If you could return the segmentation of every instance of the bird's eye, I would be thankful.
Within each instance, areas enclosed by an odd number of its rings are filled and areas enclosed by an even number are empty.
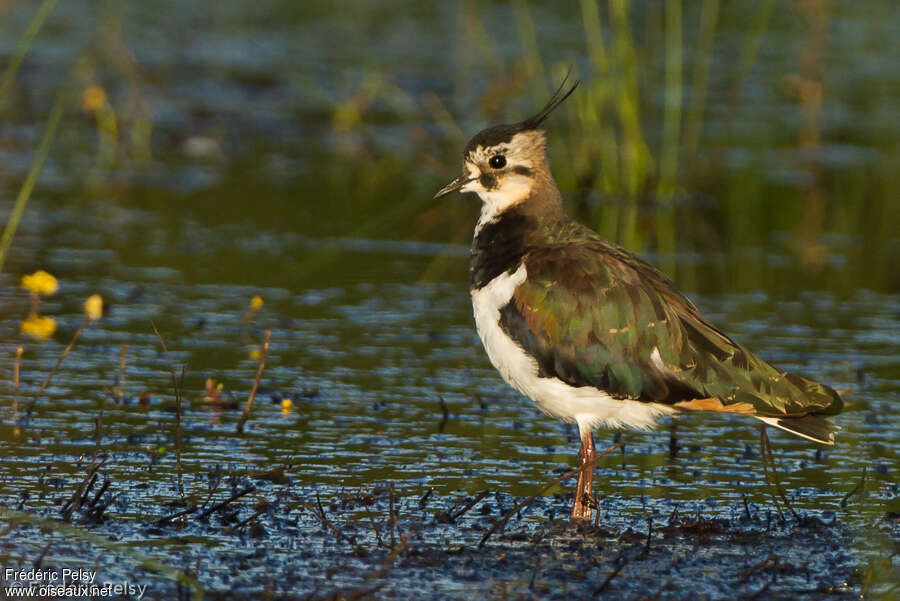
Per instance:
[[[493,155],[489,160],[489,165],[494,169],[500,169],[506,166],[507,162],[505,156],[501,155]]]

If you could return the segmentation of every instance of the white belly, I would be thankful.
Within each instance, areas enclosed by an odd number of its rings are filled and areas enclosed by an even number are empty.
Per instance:
[[[514,273],[505,272],[480,289],[472,292],[472,298],[476,327],[491,362],[509,384],[534,401],[542,411],[566,421],[578,423],[582,429],[600,426],[645,429],[652,427],[657,416],[672,413],[673,409],[664,405],[631,400],[619,400],[592,386],[574,387],[554,377],[539,377],[537,362],[503,331],[499,325],[500,311],[510,300],[516,287],[526,279],[526,269],[523,262]]]

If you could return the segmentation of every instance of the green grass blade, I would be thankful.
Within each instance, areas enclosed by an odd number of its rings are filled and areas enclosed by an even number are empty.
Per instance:
[[[750,25],[746,40],[739,60],[739,64],[733,86],[732,94],[734,103],[739,103],[744,83],[749,74],[750,70],[755,62],[760,48],[763,36],[766,32],[774,4],[774,0],[766,0],[760,3]]]
[[[704,0],[701,13],[700,37],[697,48],[693,68],[693,75],[691,87],[690,102],[686,117],[684,144],[684,156],[691,164],[695,164],[706,100],[709,70],[712,56],[713,41],[717,26],[719,7],[719,0]]]
[[[5,107],[8,91],[23,60],[34,39],[40,30],[48,16],[56,4],[57,0],[44,0],[24,33],[18,43],[12,60],[5,70],[0,78],[0,110]]]
[[[58,94],[50,113],[45,129],[33,162],[19,193],[11,215],[0,238],[0,273],[2,271],[8,251],[32,192],[34,186],[48,154],[58,126],[63,111],[64,101],[66,94],[62,89]]]
[[[658,188],[658,196],[668,204],[674,191],[678,165],[679,135],[681,123],[682,101],[682,8],[680,0],[671,0],[665,4],[665,42],[666,48],[665,71],[665,102],[662,147],[660,157],[660,180]]]

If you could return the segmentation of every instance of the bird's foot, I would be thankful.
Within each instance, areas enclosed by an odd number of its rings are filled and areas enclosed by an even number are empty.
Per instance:
[[[599,511],[599,506],[595,497],[589,491],[584,491],[579,499],[577,499],[572,513],[572,521],[576,523],[590,523],[593,511]]]

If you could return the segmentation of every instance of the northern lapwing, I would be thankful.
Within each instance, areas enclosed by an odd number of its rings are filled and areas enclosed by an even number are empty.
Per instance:
[[[579,426],[581,470],[572,515],[573,520],[590,520],[593,464],[595,456],[592,432],[597,427],[649,429],[659,417],[686,411],[728,412],[746,415],[818,443],[832,444],[837,427],[826,418],[841,412],[843,402],[834,389],[802,376],[781,370],[754,355],[707,320],[661,271],[635,254],[607,240],[565,214],[561,195],[550,172],[542,123],[577,88],[577,81],[564,93],[565,79],[546,105],[533,116],[521,122],[490,127],[473,136],[463,151],[462,175],[440,190],[434,198],[456,191],[477,193],[483,203],[470,252],[470,289],[477,331],[491,362],[509,384],[534,401],[546,413]]]

